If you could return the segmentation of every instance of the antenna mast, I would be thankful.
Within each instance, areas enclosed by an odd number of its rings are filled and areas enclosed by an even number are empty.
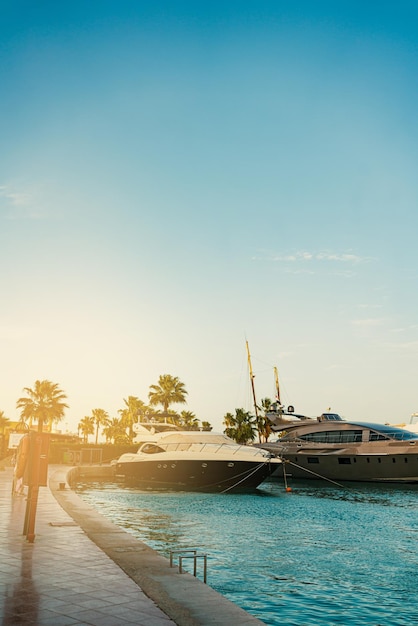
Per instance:
[[[279,380],[277,367],[274,367],[275,384],[276,398],[279,404],[281,404],[280,393]]]
[[[258,410],[255,391],[254,380],[255,377],[252,370],[251,358],[249,348],[248,341],[246,341],[246,346],[248,362],[249,372],[253,398],[254,408],[257,426],[258,431],[259,441],[261,441],[260,435]]]

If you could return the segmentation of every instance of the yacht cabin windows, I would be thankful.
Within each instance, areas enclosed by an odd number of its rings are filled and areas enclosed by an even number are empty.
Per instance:
[[[375,441],[386,440],[389,438],[377,432],[372,432],[371,430],[369,437],[369,441]]]
[[[323,431],[308,433],[299,436],[298,439],[305,441],[321,443],[357,443],[362,441],[362,430],[356,430],[347,430]]]

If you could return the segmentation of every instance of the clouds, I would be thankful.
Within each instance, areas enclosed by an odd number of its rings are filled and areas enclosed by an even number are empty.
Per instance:
[[[46,211],[40,199],[40,194],[39,190],[28,191],[23,189],[18,189],[10,184],[0,185],[0,217],[10,220],[27,219],[34,220],[46,218]]]
[[[2,185],[0,188],[0,210],[2,216],[8,219],[13,219],[24,213],[30,204],[30,200],[28,194],[16,191],[6,185]]]
[[[389,348],[394,349],[392,350],[398,351],[416,354],[418,354],[418,340],[410,340],[412,341],[407,341],[400,343],[393,343],[387,344]]]
[[[306,251],[297,251],[297,252],[285,255],[280,255],[272,257],[274,261],[282,261],[291,263],[316,261],[344,263],[349,264],[356,264],[371,261],[372,257],[362,257],[351,252],[342,253],[338,253],[327,251],[312,252]]]
[[[19,192],[13,191],[9,189],[5,186],[0,186],[0,197],[4,198],[13,207],[20,207],[25,206],[29,202],[29,198],[28,194]]]
[[[418,354],[418,339],[416,339],[417,326],[413,324],[405,327],[398,327],[394,326],[398,318],[397,314],[384,317],[373,317],[359,318],[350,320],[350,324],[354,332],[364,340],[371,341],[376,348],[388,351],[393,354],[396,353],[402,356]],[[390,338],[395,336],[400,338],[398,341],[391,341]]]
[[[365,319],[360,319],[352,320],[351,323],[353,326],[361,328],[373,328],[382,326],[385,322],[385,318],[363,318]]]
[[[351,251],[341,252],[336,252],[328,250],[313,251],[305,250],[298,251],[281,254],[276,254],[272,252],[267,252],[258,256],[253,257],[253,261],[269,261],[278,265],[282,272],[298,274],[305,273],[309,274],[322,273],[326,273],[343,276],[348,278],[354,276],[354,268],[362,264],[374,262],[375,258],[356,254]]]

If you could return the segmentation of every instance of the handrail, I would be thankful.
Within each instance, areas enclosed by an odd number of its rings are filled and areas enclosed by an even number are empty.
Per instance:
[[[203,575],[203,582],[206,583],[207,581],[207,554],[198,554],[196,549],[178,549],[176,550],[170,550],[170,567],[173,567],[173,556],[178,553],[179,557],[179,572],[180,574],[184,573],[183,566],[183,559],[193,559],[193,573],[194,577],[197,577],[197,559],[203,559],[204,564]]]
[[[228,443],[215,443],[207,442],[209,443],[191,442],[180,442],[176,443],[172,442],[163,443],[153,442],[155,446],[166,452],[169,451],[193,451],[193,449],[200,452],[209,449],[216,453],[227,449],[232,456],[239,454],[244,448],[245,452],[250,447],[242,445],[235,446]],[[256,448],[250,448],[254,456],[266,457],[265,450]]]

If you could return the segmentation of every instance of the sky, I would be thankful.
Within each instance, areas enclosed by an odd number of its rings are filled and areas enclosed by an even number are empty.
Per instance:
[[[252,411],[246,347],[248,341],[257,398],[274,397],[274,367],[278,368],[282,401],[313,417],[330,408],[348,419],[400,424],[418,410],[418,246],[418,4],[414,1],[198,0],[73,0],[69,2],[2,0],[0,30],[0,344],[1,348],[0,409],[12,420],[20,418],[15,403],[36,380],[51,380],[66,393],[69,406],[61,428],[74,432],[79,421],[97,407],[116,417],[130,394],[147,402],[149,389],[163,373],[178,377],[188,390],[187,405],[172,408],[191,411],[220,431],[225,413],[241,408]]]

